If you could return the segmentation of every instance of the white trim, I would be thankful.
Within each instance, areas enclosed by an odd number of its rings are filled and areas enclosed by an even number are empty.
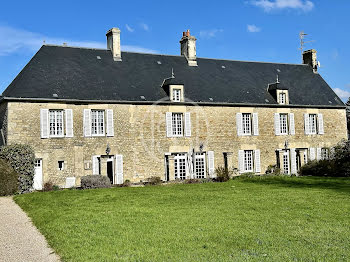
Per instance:
[[[114,135],[114,119],[113,110],[111,109],[107,109],[106,115],[107,125],[106,124],[107,137],[113,137]]]
[[[323,114],[318,114],[318,120],[317,118],[318,122],[318,134],[323,135],[324,133],[324,125]]]
[[[254,158],[255,172],[257,173],[261,173],[261,166],[260,151],[258,148],[257,150],[255,150],[254,154]]]
[[[216,177],[215,170],[214,155],[214,151],[209,151],[207,152],[208,162],[208,167],[209,177]]]
[[[295,124],[294,113],[290,113],[289,116],[289,131],[290,135],[295,135]]]
[[[191,117],[190,112],[186,112],[185,115],[185,135],[186,137],[190,137],[191,135]]]
[[[72,137],[74,136],[73,125],[73,110],[71,109],[65,109],[66,126],[66,137]]]
[[[279,113],[275,113],[274,116],[274,121],[275,131],[275,135],[281,135],[280,128],[280,115]]]
[[[40,109],[40,124],[41,134],[41,138],[49,138],[49,120],[48,109]]]
[[[254,136],[258,136],[259,134],[259,126],[258,113],[254,113],[252,114],[253,120],[253,130],[254,128],[253,134]]]

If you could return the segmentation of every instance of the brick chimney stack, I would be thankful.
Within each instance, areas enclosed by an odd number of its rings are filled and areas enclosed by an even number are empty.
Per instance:
[[[196,39],[195,37],[190,35],[190,31],[188,30],[185,32],[183,32],[183,35],[180,41],[181,49],[181,55],[186,57],[185,58],[187,59],[189,67],[190,66],[197,66],[196,55]]]

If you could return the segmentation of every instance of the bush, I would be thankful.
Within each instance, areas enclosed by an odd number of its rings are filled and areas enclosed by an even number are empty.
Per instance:
[[[338,145],[334,147],[331,151],[333,151],[329,159],[325,160],[313,161],[308,162],[306,165],[302,166],[299,172],[300,176],[320,176],[343,177],[350,177],[350,140],[346,141],[341,141]]]
[[[33,186],[34,170],[34,163],[35,157],[34,152],[31,146],[18,144],[11,145],[3,146],[0,148],[0,159],[5,159],[18,174],[19,186],[19,193],[23,193],[30,192]]]
[[[53,186],[54,186],[52,182],[50,181],[49,181],[45,183],[43,189],[43,191],[52,191],[53,190]]]
[[[128,179],[124,181],[123,184],[119,185],[121,187],[130,187],[131,185],[130,179],[129,181]]]
[[[277,165],[269,165],[267,168],[265,173],[266,175],[275,176],[281,175],[281,171],[280,168],[277,167]]]
[[[107,176],[97,175],[87,175],[89,176],[85,176],[81,177],[81,188],[84,189],[105,188],[107,188],[111,187],[111,183],[109,178]]]
[[[19,185],[18,178],[18,173],[14,171],[14,170],[10,165],[9,163],[2,159],[0,159],[0,196],[12,195],[18,192],[18,183]]]
[[[256,177],[255,173],[251,172],[245,172],[247,173],[243,173],[239,176],[242,178],[251,178]]]
[[[214,179],[218,182],[225,182],[229,180],[232,176],[233,175],[233,171],[230,170],[224,167],[217,167],[215,170],[216,175],[216,179]]]
[[[162,182],[161,178],[157,176],[153,176],[149,178],[148,178],[146,183],[144,184],[149,185],[160,185]]]

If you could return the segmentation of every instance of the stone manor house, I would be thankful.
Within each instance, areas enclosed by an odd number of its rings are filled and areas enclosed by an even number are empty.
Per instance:
[[[196,58],[196,38],[185,31],[180,41],[181,55],[177,56],[128,52],[120,52],[120,29],[113,28],[107,32],[107,49],[44,45],[40,49],[2,94],[0,107],[1,135],[2,144],[22,143],[32,145],[36,154],[34,188],[40,190],[45,182],[50,181],[63,187],[80,186],[80,176],[91,175],[106,175],[115,184],[120,184],[127,180],[134,182],[144,181],[151,176],[158,176],[165,181],[177,179],[214,177],[216,167],[237,168],[239,173],[253,172],[257,174],[264,174],[269,165],[278,165],[285,174],[296,174],[301,166],[309,160],[327,158],[329,148],[347,136],[345,105],[318,73],[316,51],[312,49],[304,52],[302,64],[251,62],[201,58]]]

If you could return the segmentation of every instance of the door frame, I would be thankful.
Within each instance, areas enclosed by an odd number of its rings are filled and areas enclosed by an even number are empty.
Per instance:
[[[34,170],[33,185],[33,189],[36,190],[42,190],[43,188],[43,162],[42,158],[36,158],[34,164]],[[36,188],[35,185],[35,177],[37,176],[37,172],[36,171],[38,167],[37,166],[37,161],[39,161],[40,162],[41,180],[40,188]]]

